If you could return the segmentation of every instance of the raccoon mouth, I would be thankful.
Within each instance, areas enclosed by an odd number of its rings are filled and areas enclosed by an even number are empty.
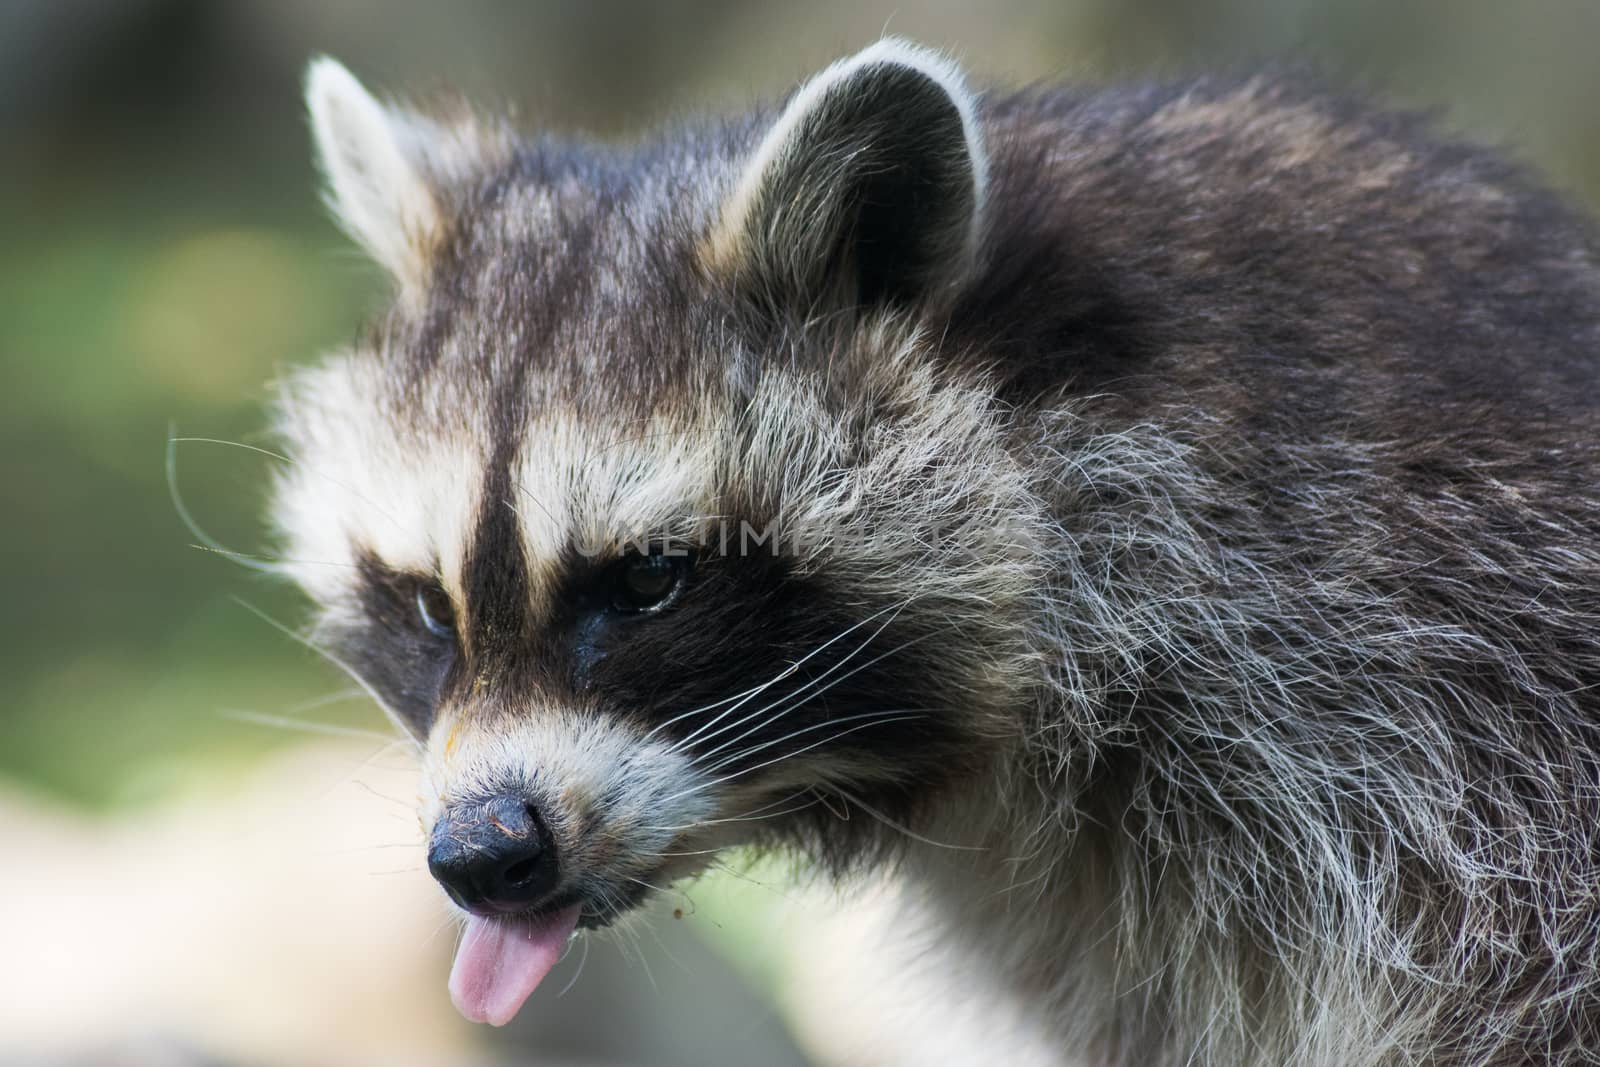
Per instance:
[[[642,885],[602,901],[577,891],[567,891],[530,912],[497,914],[470,913],[450,974],[449,989],[454,1006],[470,1021],[499,1026],[509,1023],[562,957],[579,930],[602,930],[643,902],[650,892]]]
[[[524,917],[470,915],[456,954],[449,981],[449,991],[456,1008],[469,1020],[497,1026],[508,1024],[562,956],[568,943],[575,934],[582,907],[575,903],[562,909]]]

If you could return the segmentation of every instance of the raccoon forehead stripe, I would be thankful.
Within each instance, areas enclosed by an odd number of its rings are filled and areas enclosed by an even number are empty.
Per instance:
[[[528,569],[519,530],[518,513],[508,506],[511,490],[509,449],[503,449],[505,456],[491,466],[485,481],[477,528],[462,573],[469,622],[465,634],[469,650],[481,670],[486,660],[516,655],[527,631],[530,606]]]

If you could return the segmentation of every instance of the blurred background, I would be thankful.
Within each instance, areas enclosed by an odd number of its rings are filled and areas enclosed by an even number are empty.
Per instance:
[[[981,82],[1116,79],[1289,58],[1406,104],[1439,109],[1447,125],[1513,149],[1581,201],[1600,203],[1600,4],[1589,0],[1044,0],[975,4],[878,0],[458,3],[382,0],[0,0],[0,495],[9,513],[0,532],[0,671],[0,1064],[861,1063],[874,1024],[839,1007],[830,968],[873,949],[825,894],[792,890],[785,871],[736,868],[691,889],[636,938],[601,942],[562,964],[524,1019],[498,1034],[456,1020],[444,987],[454,933],[422,867],[408,752],[349,682],[284,633],[303,618],[293,593],[195,545],[168,493],[168,435],[267,446],[260,406],[276,373],[352,337],[383,288],[321,211],[309,156],[298,82],[310,54],[336,54],[373,88],[421,93],[447,86],[512,110],[521,125],[626,139],[672,116],[778,96],[808,73],[889,30],[954,51]],[[261,494],[271,459],[232,444],[177,443],[173,483],[196,520],[223,545],[262,550]]]

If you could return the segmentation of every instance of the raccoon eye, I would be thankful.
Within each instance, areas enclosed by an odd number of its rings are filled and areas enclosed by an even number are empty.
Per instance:
[[[425,627],[434,635],[444,638],[453,638],[455,634],[455,613],[453,604],[444,589],[435,582],[423,582],[418,585],[415,599],[419,617]]]
[[[687,556],[676,556],[653,552],[649,554],[632,553],[620,560],[613,591],[613,607],[626,613],[642,613],[658,610],[670,601],[680,586],[689,562]]]

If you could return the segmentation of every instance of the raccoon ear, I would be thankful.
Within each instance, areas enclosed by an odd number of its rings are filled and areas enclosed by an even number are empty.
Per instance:
[[[722,211],[704,251],[711,269],[731,273],[766,301],[816,306],[919,302],[967,276],[975,257],[986,181],[986,162],[972,96],[955,66],[934,53],[890,37],[822,71],[800,89],[760,143]]]
[[[427,123],[405,112],[387,107],[374,98],[343,65],[326,56],[312,60],[306,74],[306,98],[319,164],[326,181],[325,198],[341,226],[405,288],[422,286],[431,248],[441,230],[442,215],[435,189],[428,179],[426,161]]]

